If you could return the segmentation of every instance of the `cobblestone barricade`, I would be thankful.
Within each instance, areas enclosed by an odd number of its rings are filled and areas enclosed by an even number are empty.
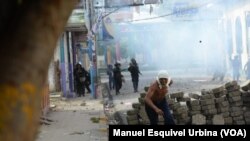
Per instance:
[[[209,90],[203,89],[200,94],[192,93],[186,94],[182,92],[171,93],[166,96],[167,101],[170,107],[175,120],[178,125],[192,124],[195,125],[237,125],[250,124],[250,80],[240,86],[236,81],[231,81],[223,85]],[[141,93],[137,103],[132,103],[132,109],[127,111],[127,115],[126,119],[128,124],[132,125],[139,124],[145,125],[149,124],[149,120],[147,116],[145,111],[145,107],[144,98],[148,89],[148,85],[144,87],[145,92]],[[163,118],[159,116],[159,124],[163,124]]]

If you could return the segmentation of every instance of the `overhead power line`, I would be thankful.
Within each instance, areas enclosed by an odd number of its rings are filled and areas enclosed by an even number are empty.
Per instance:
[[[143,21],[147,20],[151,20],[165,17],[174,15],[180,13],[184,13],[184,12],[196,9],[199,9],[205,6],[208,6],[206,5],[213,3],[211,2],[216,2],[212,0],[211,1],[200,5],[196,7],[185,8],[177,12],[173,12],[166,14],[158,16],[147,18],[141,19],[137,19],[126,21],[127,22]],[[118,8],[104,16],[103,17],[103,18],[113,13],[114,13],[122,8],[121,6],[120,8]],[[116,23],[121,23],[119,22],[113,22]]]

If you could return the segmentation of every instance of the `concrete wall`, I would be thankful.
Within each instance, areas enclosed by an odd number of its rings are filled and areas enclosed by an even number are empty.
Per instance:
[[[57,60],[59,64],[60,60],[60,50],[59,41],[55,50],[55,51],[54,55],[50,63],[48,73],[48,80],[49,88],[49,92],[56,92],[61,91],[60,88],[60,78],[58,73],[60,73],[60,70],[57,65]]]

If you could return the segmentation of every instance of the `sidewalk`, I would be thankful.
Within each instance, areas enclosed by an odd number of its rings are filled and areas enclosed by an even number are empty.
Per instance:
[[[37,141],[54,141],[58,140],[63,141],[108,141],[108,129],[106,117],[105,118],[103,107],[102,98],[94,99],[87,93],[85,97],[66,99],[60,97],[55,97],[51,98],[51,104],[54,104],[56,107],[51,110],[46,117],[53,122],[46,122],[51,125],[44,125],[46,124],[41,125],[40,131],[38,136]]]

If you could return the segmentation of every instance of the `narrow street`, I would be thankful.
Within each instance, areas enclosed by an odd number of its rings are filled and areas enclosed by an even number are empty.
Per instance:
[[[124,83],[119,95],[115,95],[114,89],[111,92],[113,106],[105,107],[105,98],[101,96],[107,95],[107,91],[102,90],[102,95],[101,94],[97,99],[93,99],[88,93],[85,97],[64,99],[66,98],[60,98],[60,94],[51,94],[51,105],[54,105],[55,107],[51,109],[47,116],[48,119],[52,120],[52,122],[46,122],[50,125],[44,124],[41,126],[39,135],[36,141],[53,141],[57,140],[64,141],[79,141],[83,140],[94,141],[108,141],[108,124],[126,124],[126,111],[131,110],[132,108],[132,104],[138,102],[138,98],[140,97],[140,93],[144,93],[144,87],[148,85],[155,80],[156,72],[148,71],[142,71],[142,75],[140,76],[139,89],[138,93],[133,92],[131,79],[129,73],[123,72],[126,79],[125,83]],[[211,89],[225,84],[226,81],[221,82],[219,81],[211,81],[211,76],[187,76],[185,77],[180,75],[178,76],[173,75],[172,80],[173,78],[174,83],[170,89],[170,93],[180,92],[189,93],[195,93],[200,94],[202,89]],[[107,83],[107,77],[105,74],[101,74],[101,80],[102,84]],[[111,121],[117,119],[117,114],[119,114],[122,121]],[[116,115],[111,115],[111,117],[107,117],[107,112],[105,115],[105,110],[112,114],[116,114]],[[92,119],[99,119],[96,122]]]
[[[1,20],[0,28],[2,48],[0,52],[2,68],[0,72],[0,110],[0,141],[106,141],[112,139],[112,137],[137,136],[144,131],[133,131],[129,125],[160,125],[166,124],[185,125],[227,125],[250,125],[250,0],[197,0],[193,1],[187,0],[66,0],[47,1],[39,0],[35,3],[31,0],[21,0],[15,1],[1,0],[0,16]],[[108,79],[116,84],[116,91],[109,89]],[[129,126],[115,126],[128,128],[128,133],[121,128],[112,130],[114,126],[110,125],[127,125]],[[220,130],[226,134],[232,134],[238,128],[227,130]],[[152,137],[159,133],[167,133],[156,131]],[[243,131],[246,137],[246,129],[238,130]],[[148,93],[148,87],[154,82]]]

